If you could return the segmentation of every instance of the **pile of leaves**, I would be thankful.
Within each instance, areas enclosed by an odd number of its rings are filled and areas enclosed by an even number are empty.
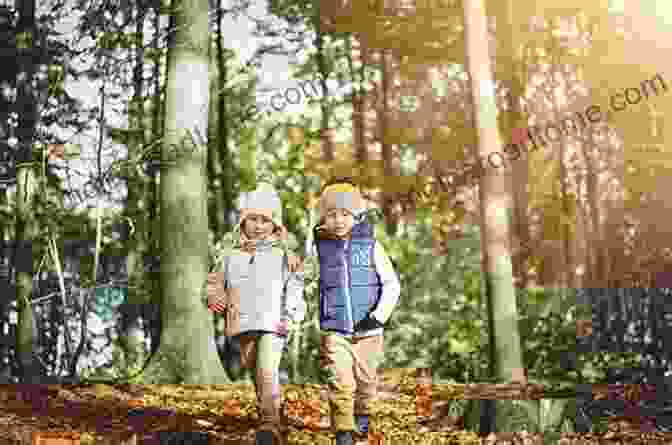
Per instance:
[[[210,436],[212,444],[253,444],[257,418],[253,385],[246,384],[222,385],[137,385],[130,384],[113,387],[106,385],[6,385],[0,389],[0,420],[3,426],[0,430],[0,443],[30,443],[34,432],[79,432],[82,444],[149,444],[149,439],[165,432],[199,432]],[[381,375],[379,398],[373,405],[370,444],[400,443],[475,444],[546,444],[551,436],[527,431],[494,434],[481,440],[475,432],[466,431],[460,418],[448,415],[445,409],[446,398],[479,396],[475,387],[440,385],[418,389],[412,370],[396,370]],[[283,385],[289,444],[331,444],[333,439],[329,423],[328,394],[322,385]],[[557,434],[552,443],[564,444],[613,443],[670,443],[671,438],[659,433],[644,433],[621,417],[610,423],[608,432],[601,434]],[[508,389],[510,397],[518,397],[539,395],[539,387]],[[429,413],[421,408],[427,404],[419,399],[432,396]],[[367,438],[359,436],[357,445],[365,444]]]
[[[80,443],[132,443],[132,438],[139,444],[162,432],[175,431],[198,431],[210,435],[213,439],[211,443],[234,444],[252,444],[257,420],[254,387],[249,384],[217,385],[126,385],[112,386],[98,384],[92,385],[8,385],[0,390],[1,421],[5,426],[0,432],[0,438],[13,443],[30,443],[34,432],[81,432]],[[372,407],[372,440],[377,438],[385,443],[425,442],[431,437],[432,443],[479,443],[476,434],[460,430],[455,426],[441,431],[421,431],[416,420],[416,390],[412,370],[408,370],[412,372],[387,374],[381,380],[380,397]],[[330,428],[328,394],[323,386],[312,384],[283,386],[289,444],[329,444],[334,440]],[[367,438],[359,436],[357,444],[365,444]]]

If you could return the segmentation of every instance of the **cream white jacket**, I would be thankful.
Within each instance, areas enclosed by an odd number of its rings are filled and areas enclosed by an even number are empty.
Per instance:
[[[258,248],[254,255],[235,249],[224,262],[225,279],[229,287],[240,288],[240,324],[241,332],[257,330],[276,332],[278,323],[283,319],[288,321],[292,325],[299,323],[304,319],[306,312],[306,304],[303,296],[304,286],[304,279],[303,272],[290,273],[282,249],[276,247]]]

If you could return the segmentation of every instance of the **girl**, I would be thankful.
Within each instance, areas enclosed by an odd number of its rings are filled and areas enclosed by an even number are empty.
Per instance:
[[[285,443],[285,428],[281,420],[281,392],[279,380],[279,366],[290,323],[300,323],[305,316],[306,306],[303,297],[303,271],[298,259],[285,253],[278,245],[286,239],[286,230],[282,222],[282,204],[275,190],[268,184],[261,184],[256,190],[242,195],[240,202],[241,216],[234,233],[240,233],[238,243],[225,261],[224,271],[208,275],[208,307],[215,312],[227,312],[226,321],[227,336],[239,336],[242,368],[255,370],[254,379],[260,423],[256,436],[257,445]]]

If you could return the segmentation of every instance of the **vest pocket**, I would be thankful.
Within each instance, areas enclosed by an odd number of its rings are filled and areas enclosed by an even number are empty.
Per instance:
[[[366,303],[360,303],[354,306],[354,323],[356,323],[362,320],[367,316],[371,306]]]
[[[327,289],[323,300],[323,314],[325,319],[333,319],[344,320],[348,318],[347,314],[346,295],[344,290],[340,288],[334,288],[330,289]]]

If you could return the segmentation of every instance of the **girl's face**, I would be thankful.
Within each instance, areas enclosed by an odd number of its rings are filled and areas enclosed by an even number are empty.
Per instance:
[[[251,215],[245,218],[243,228],[244,232],[248,239],[253,240],[263,240],[269,237],[273,232],[275,228],[274,223],[269,219],[261,215]]]
[[[325,225],[328,232],[340,237],[347,235],[352,229],[354,225],[354,215],[348,211],[343,209],[331,209],[327,214],[325,218]]]

